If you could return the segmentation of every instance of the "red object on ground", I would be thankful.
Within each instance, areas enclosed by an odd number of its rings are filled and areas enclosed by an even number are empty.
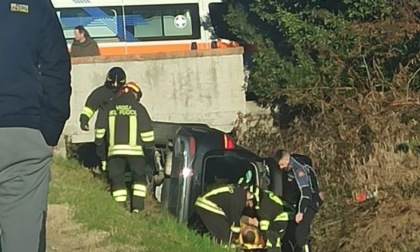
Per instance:
[[[355,199],[356,203],[360,203],[366,201],[367,199],[367,194],[364,192],[359,192],[355,194],[357,195],[356,196]]]

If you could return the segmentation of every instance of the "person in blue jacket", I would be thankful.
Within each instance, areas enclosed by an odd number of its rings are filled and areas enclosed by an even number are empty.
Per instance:
[[[0,5],[0,29],[4,35],[0,40],[0,158],[0,213],[1,247],[2,252],[42,252],[46,250],[45,238],[45,225],[50,174],[53,147],[56,146],[70,113],[70,98],[71,92],[70,79],[71,63],[64,35],[56,13],[50,0],[1,0]]]
[[[315,172],[312,167],[312,160],[306,156],[298,154],[293,154],[285,150],[278,150],[274,157],[278,164],[279,168],[284,171],[283,180],[283,192],[282,199],[297,209],[294,219],[293,225],[288,225],[286,232],[285,239],[283,243],[283,251],[306,252],[310,252],[309,242],[310,226],[323,201],[319,189],[318,180]],[[294,248],[288,248],[290,243]]]

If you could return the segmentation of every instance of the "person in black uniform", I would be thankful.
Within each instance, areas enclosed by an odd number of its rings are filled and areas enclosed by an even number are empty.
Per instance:
[[[293,251],[298,252],[302,251],[306,252],[310,252],[309,243],[310,226],[312,221],[319,209],[322,203],[321,193],[319,191],[319,187],[317,178],[312,166],[312,162],[309,157],[297,154],[292,154],[285,150],[280,150],[274,155],[280,169],[284,170],[283,181],[283,199],[290,204],[295,207],[297,211],[294,220],[287,228],[283,251]],[[292,244],[294,248],[293,249],[288,246]]]
[[[83,131],[89,131],[89,122],[91,118],[98,109],[102,109],[112,98],[118,94],[120,90],[126,83],[126,75],[123,69],[119,67],[113,67],[108,71],[104,85],[98,87],[91,92],[87,98],[85,104],[79,117],[80,127]]]
[[[131,83],[123,88],[120,95],[111,101],[103,110],[99,111],[95,131],[95,142],[97,146],[98,155],[103,159],[108,154],[108,166],[112,195],[115,201],[124,204],[126,203],[128,194],[125,182],[125,168],[127,164],[133,175],[132,196],[132,212],[138,212],[144,209],[144,199],[146,196],[146,174],[145,167],[146,163],[145,156],[153,156],[154,140],[154,133],[151,122],[151,119],[145,107],[138,102],[140,98],[140,89],[135,83]]]
[[[289,223],[293,218],[295,213],[295,209],[290,205],[272,192],[267,190],[263,190],[255,185],[251,185],[249,189],[254,195],[256,204],[255,203],[254,208],[258,217],[260,230],[266,244],[267,252],[281,251],[281,241],[285,234],[287,227]]]
[[[97,110],[101,110],[111,100],[118,95],[120,90],[126,83],[126,74],[122,68],[118,67],[113,67],[108,71],[104,85],[98,87],[91,92],[87,98],[84,106],[80,114],[79,120],[80,124],[80,128],[84,131],[89,131],[89,122],[92,117]],[[106,155],[103,160],[101,157],[101,162],[102,178],[106,181],[108,181],[108,175],[106,169]]]
[[[230,184],[228,185],[221,185],[206,192],[201,196],[198,197],[195,203],[197,213],[208,230],[216,240],[217,242],[221,242],[227,244],[238,239],[240,230],[240,222],[243,210],[247,207],[252,207],[254,195],[243,187]],[[251,223],[254,221],[250,220],[248,221]]]

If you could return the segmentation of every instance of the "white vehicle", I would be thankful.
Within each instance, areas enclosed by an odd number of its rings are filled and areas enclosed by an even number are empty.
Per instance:
[[[237,47],[238,43],[226,39],[222,40],[216,36],[213,23],[217,23],[222,27],[223,20],[222,16],[227,6],[219,0],[113,0],[51,0],[54,6],[63,28],[65,36],[70,46],[74,36],[73,32],[75,27],[81,25],[89,32],[91,36],[98,44],[101,55],[113,55],[136,54],[195,50],[205,50],[216,48]]]

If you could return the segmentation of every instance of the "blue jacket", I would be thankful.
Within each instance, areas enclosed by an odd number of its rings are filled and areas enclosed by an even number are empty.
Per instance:
[[[55,11],[50,0],[1,0],[0,5],[0,30],[2,34],[0,41],[0,127],[21,127],[39,129],[50,146],[55,146],[63,130],[64,125],[70,114],[70,97],[71,93],[70,78],[71,63],[62,29]]]
[[[307,157],[300,155],[296,154],[292,154],[289,165],[290,169],[285,171],[284,190],[284,199],[290,204],[295,205],[299,213],[305,213],[307,208],[308,207],[312,207],[316,212],[321,204],[322,203],[318,195],[319,191],[318,181],[315,172],[311,166],[310,167],[311,161]]]

